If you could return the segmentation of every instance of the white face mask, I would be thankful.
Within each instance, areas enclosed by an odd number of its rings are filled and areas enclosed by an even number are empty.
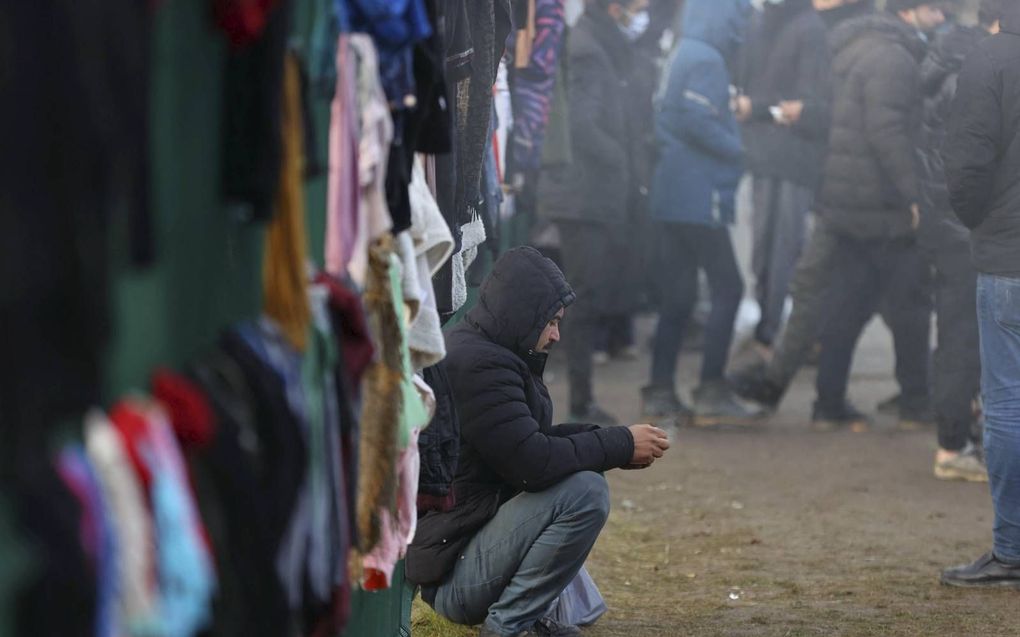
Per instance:
[[[631,15],[630,21],[627,26],[620,25],[622,32],[629,41],[633,42],[639,39],[648,30],[650,19],[648,11],[645,10]]]

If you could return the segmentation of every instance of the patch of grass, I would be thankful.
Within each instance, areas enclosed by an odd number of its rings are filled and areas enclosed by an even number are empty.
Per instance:
[[[413,602],[411,618],[412,637],[476,637],[479,629],[472,627],[467,627],[454,624],[437,615],[427,604],[418,597]]]

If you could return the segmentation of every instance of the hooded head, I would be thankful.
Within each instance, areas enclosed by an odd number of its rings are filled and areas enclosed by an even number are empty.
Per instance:
[[[533,352],[544,329],[552,321],[559,311],[574,302],[575,295],[559,268],[549,259],[530,246],[508,250],[496,263],[482,285],[478,304],[467,314],[467,321],[486,335],[490,340],[520,356],[531,364],[533,358],[538,357],[544,362],[544,356]]]
[[[743,41],[752,8],[751,0],[686,0],[683,11],[682,37],[698,40],[711,46],[721,53],[725,59],[731,59]]]

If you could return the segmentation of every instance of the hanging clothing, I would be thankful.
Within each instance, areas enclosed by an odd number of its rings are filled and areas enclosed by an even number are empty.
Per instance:
[[[272,10],[264,6],[266,24],[257,38],[245,36],[250,42],[245,46],[229,50],[224,82],[224,108],[222,169],[224,197],[239,219],[249,221],[264,221],[271,217],[278,188],[283,149],[281,138],[281,105],[285,54],[293,4],[292,0],[257,0],[261,5],[271,1],[277,4]]]
[[[294,54],[289,54],[285,61],[281,115],[281,137],[283,141],[283,155],[276,201],[277,214],[268,228],[263,263],[263,296],[264,312],[280,326],[293,346],[300,351],[304,351],[311,312],[306,292],[307,234],[305,227],[303,132],[301,116],[300,73],[298,60]]]
[[[85,420],[84,431],[87,454],[95,469],[104,498],[110,510],[118,547],[117,578],[118,584],[120,625],[128,634],[137,635],[156,634],[158,623],[158,597],[156,584],[155,537],[144,491],[133,470],[122,438],[105,414],[98,410],[88,412]]]
[[[334,121],[331,127],[330,178],[326,246],[326,271],[337,278],[348,274],[359,288],[364,288],[367,278],[369,245],[392,228],[385,193],[385,174],[390,144],[393,138],[393,126],[379,79],[376,53],[370,37],[360,34],[339,37],[337,52],[338,97],[333,106]],[[341,152],[344,130],[337,130],[343,123],[342,107],[355,104],[358,120],[356,188],[345,192],[357,192],[356,220],[352,223],[349,216],[352,212],[337,201],[349,186],[340,179],[349,173],[340,163],[348,156]],[[345,74],[355,79],[353,86],[343,84]],[[339,94],[342,90],[354,90],[354,102],[350,101],[352,96]],[[344,233],[352,230],[354,239],[349,241]]]
[[[540,169],[543,145],[551,109],[561,46],[566,25],[564,7],[564,0],[533,0],[535,7],[535,33],[526,67],[514,69],[511,81],[514,106],[514,123],[511,148],[509,154],[512,158],[509,172],[529,174]]]

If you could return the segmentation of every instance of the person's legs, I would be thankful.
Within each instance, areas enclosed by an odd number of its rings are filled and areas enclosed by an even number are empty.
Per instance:
[[[565,275],[576,294],[577,300],[565,315],[563,330],[567,357],[570,394],[569,400],[571,411],[575,413],[584,413],[593,402],[593,353],[601,321],[601,255],[600,244],[604,243],[605,235],[604,229],[595,224],[572,222],[559,224],[561,240],[561,252]]]
[[[828,228],[823,219],[817,219],[811,236],[793,274],[790,289],[793,299],[793,307],[783,336],[766,371],[766,379],[775,386],[784,390],[807,360],[818,341],[826,313],[827,303],[826,299],[832,268],[831,264],[837,238]]]
[[[650,385],[655,388],[674,390],[677,359],[680,352],[684,330],[697,301],[698,289],[698,253],[692,246],[690,231],[695,225],[663,223],[658,234],[657,300],[659,308],[659,315],[653,349]]]
[[[702,384],[723,381],[725,369],[733,339],[735,318],[743,296],[744,288],[728,227],[705,227],[698,227],[695,235],[697,239],[698,259],[705,272],[709,284],[711,300],[711,310],[705,330],[705,340],[701,379]]]
[[[985,452],[995,513],[994,532],[994,554],[1002,562],[1020,565],[1020,364],[1020,280],[981,274],[978,280],[978,313],[982,370],[981,384],[985,421]]]
[[[822,414],[840,414],[845,406],[849,374],[853,356],[859,338],[865,326],[874,313],[880,286],[876,270],[872,262],[874,245],[841,236],[837,242],[832,259],[832,278],[839,281],[839,286],[832,289],[826,300],[830,305],[831,313],[822,330],[821,337],[822,348],[816,385],[817,389],[817,413]]]
[[[768,258],[764,283],[765,293],[759,296],[762,316],[755,333],[757,340],[764,345],[772,346],[782,326],[783,315],[790,284],[797,261],[803,248],[806,219],[812,199],[812,191],[787,181],[778,181],[776,187],[777,193],[774,200]]]
[[[757,328],[760,328],[767,322],[766,315],[769,304],[769,299],[775,228],[775,216],[778,211],[778,191],[781,181],[771,178],[754,176],[752,194],[752,271],[755,278],[755,297],[761,310],[761,319]],[[756,328],[755,338],[761,342]]]
[[[435,600],[435,611],[455,623],[470,625],[484,622],[488,629],[501,635],[512,635],[527,629],[544,616],[553,602],[578,573],[604,525],[609,513],[609,489],[604,477],[594,472],[581,472],[542,492],[520,494],[502,506],[496,516],[471,541],[458,561],[451,576],[438,588]]]
[[[972,300],[976,298],[977,276],[971,261],[968,244],[960,244],[959,249],[937,261],[936,296],[938,346],[934,358],[934,408],[938,431],[939,448],[949,451],[962,451],[968,443],[974,418],[973,403],[980,389],[981,369],[976,307]]]
[[[931,320],[930,267],[915,242],[894,241],[885,244],[879,257],[879,280],[882,287],[882,303],[886,321],[893,335],[896,358],[896,375],[901,391],[899,405],[901,418],[905,420],[925,420],[930,410],[930,338]]]

